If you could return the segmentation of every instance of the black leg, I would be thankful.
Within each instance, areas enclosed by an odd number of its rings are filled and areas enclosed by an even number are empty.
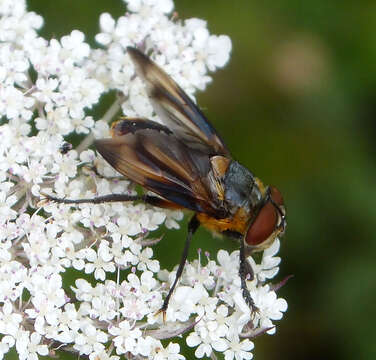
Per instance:
[[[161,309],[157,312],[157,314],[163,312],[163,316],[165,317],[165,314],[167,310],[169,301],[172,294],[176,286],[178,281],[182,274],[187,258],[189,250],[190,243],[193,235],[196,231],[200,225],[200,223],[197,219],[195,215],[194,215],[190,221],[188,225],[188,232],[183,252],[181,258],[180,262],[175,278],[174,282],[169,291],[165,299]]]
[[[111,194],[97,197],[89,199],[74,199],[76,200],[71,199],[57,198],[53,196],[46,194],[42,194],[49,200],[57,203],[70,204],[78,204],[87,203],[98,204],[110,202],[140,201],[144,202],[151,205],[166,208],[170,208],[174,206],[173,203],[159,197],[150,195],[139,195],[117,194]]]
[[[239,274],[241,281],[242,294],[244,299],[253,312],[257,312],[258,310],[248,290],[246,283],[246,276],[249,275],[251,281],[254,277],[254,273],[252,267],[246,259],[245,256],[244,242],[242,239],[240,242],[240,257]]]
[[[254,272],[252,266],[248,260],[246,259],[244,263],[244,273],[245,277],[247,280],[252,281],[254,278]]]

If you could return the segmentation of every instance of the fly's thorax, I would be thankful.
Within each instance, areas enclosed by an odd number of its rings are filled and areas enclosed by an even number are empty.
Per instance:
[[[259,206],[263,198],[265,190],[263,185],[260,180],[253,175],[250,171],[236,161],[231,161],[227,169],[224,179],[225,200],[231,213],[235,213],[240,207],[242,208],[251,214],[253,210]]]

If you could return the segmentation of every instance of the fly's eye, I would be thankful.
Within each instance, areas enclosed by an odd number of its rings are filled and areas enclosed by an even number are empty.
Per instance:
[[[276,187],[272,186],[270,186],[270,191],[272,200],[277,204],[281,206],[285,205],[284,204],[283,198],[280,192]]]
[[[259,245],[268,239],[276,229],[278,218],[275,206],[269,201],[262,207],[262,208],[254,221],[250,226],[247,232],[245,239],[246,243],[251,246],[255,246]]]

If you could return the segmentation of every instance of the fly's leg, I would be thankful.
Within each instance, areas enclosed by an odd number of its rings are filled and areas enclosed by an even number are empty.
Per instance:
[[[250,281],[254,280],[254,272],[252,266],[248,260],[246,259],[244,263],[244,274],[246,279]]]
[[[188,225],[188,233],[186,239],[184,248],[178,269],[176,273],[175,279],[165,299],[161,308],[157,313],[158,314],[162,312],[164,320],[165,320],[166,313],[171,296],[176,286],[178,281],[182,274],[187,258],[192,237],[200,225],[200,223],[195,215],[193,216]]]
[[[58,198],[47,194],[43,194],[47,200],[57,203],[68,204],[81,204],[86,203],[99,204],[111,202],[141,201],[151,205],[163,208],[177,208],[176,205],[166,200],[156,196],[148,195],[139,195],[117,194],[111,194],[88,199],[72,199]]]
[[[252,311],[252,313],[258,312],[259,310],[255,304],[250,294],[246,284],[246,279],[247,275],[252,281],[254,277],[254,273],[252,267],[246,259],[245,254],[244,242],[242,239],[240,242],[241,246],[240,247],[240,256],[239,275],[241,280],[241,284],[242,294],[244,299]]]

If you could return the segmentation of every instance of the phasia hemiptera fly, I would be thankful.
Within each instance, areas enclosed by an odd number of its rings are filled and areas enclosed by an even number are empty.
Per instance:
[[[253,279],[254,273],[246,258],[249,254],[268,248],[277,236],[282,235],[286,226],[284,202],[281,193],[274,186],[266,186],[246,168],[233,159],[223,140],[189,96],[159,67],[148,57],[135,48],[129,46],[127,50],[135,66],[137,74],[144,80],[149,98],[156,113],[165,125],[143,118],[123,118],[112,125],[112,137],[95,141],[95,147],[107,162],[120,173],[158,195],[140,195],[112,194],[91,199],[67,200],[47,196],[51,200],[62,203],[97,203],[141,200],[149,204],[163,208],[192,210],[194,214],[189,223],[184,249],[174,282],[165,299],[161,310],[165,313],[172,293],[182,273],[187,257],[191,238],[200,225],[215,233],[219,233],[240,240],[240,261],[239,272],[244,299],[253,310],[257,309],[246,285],[246,278]]]

